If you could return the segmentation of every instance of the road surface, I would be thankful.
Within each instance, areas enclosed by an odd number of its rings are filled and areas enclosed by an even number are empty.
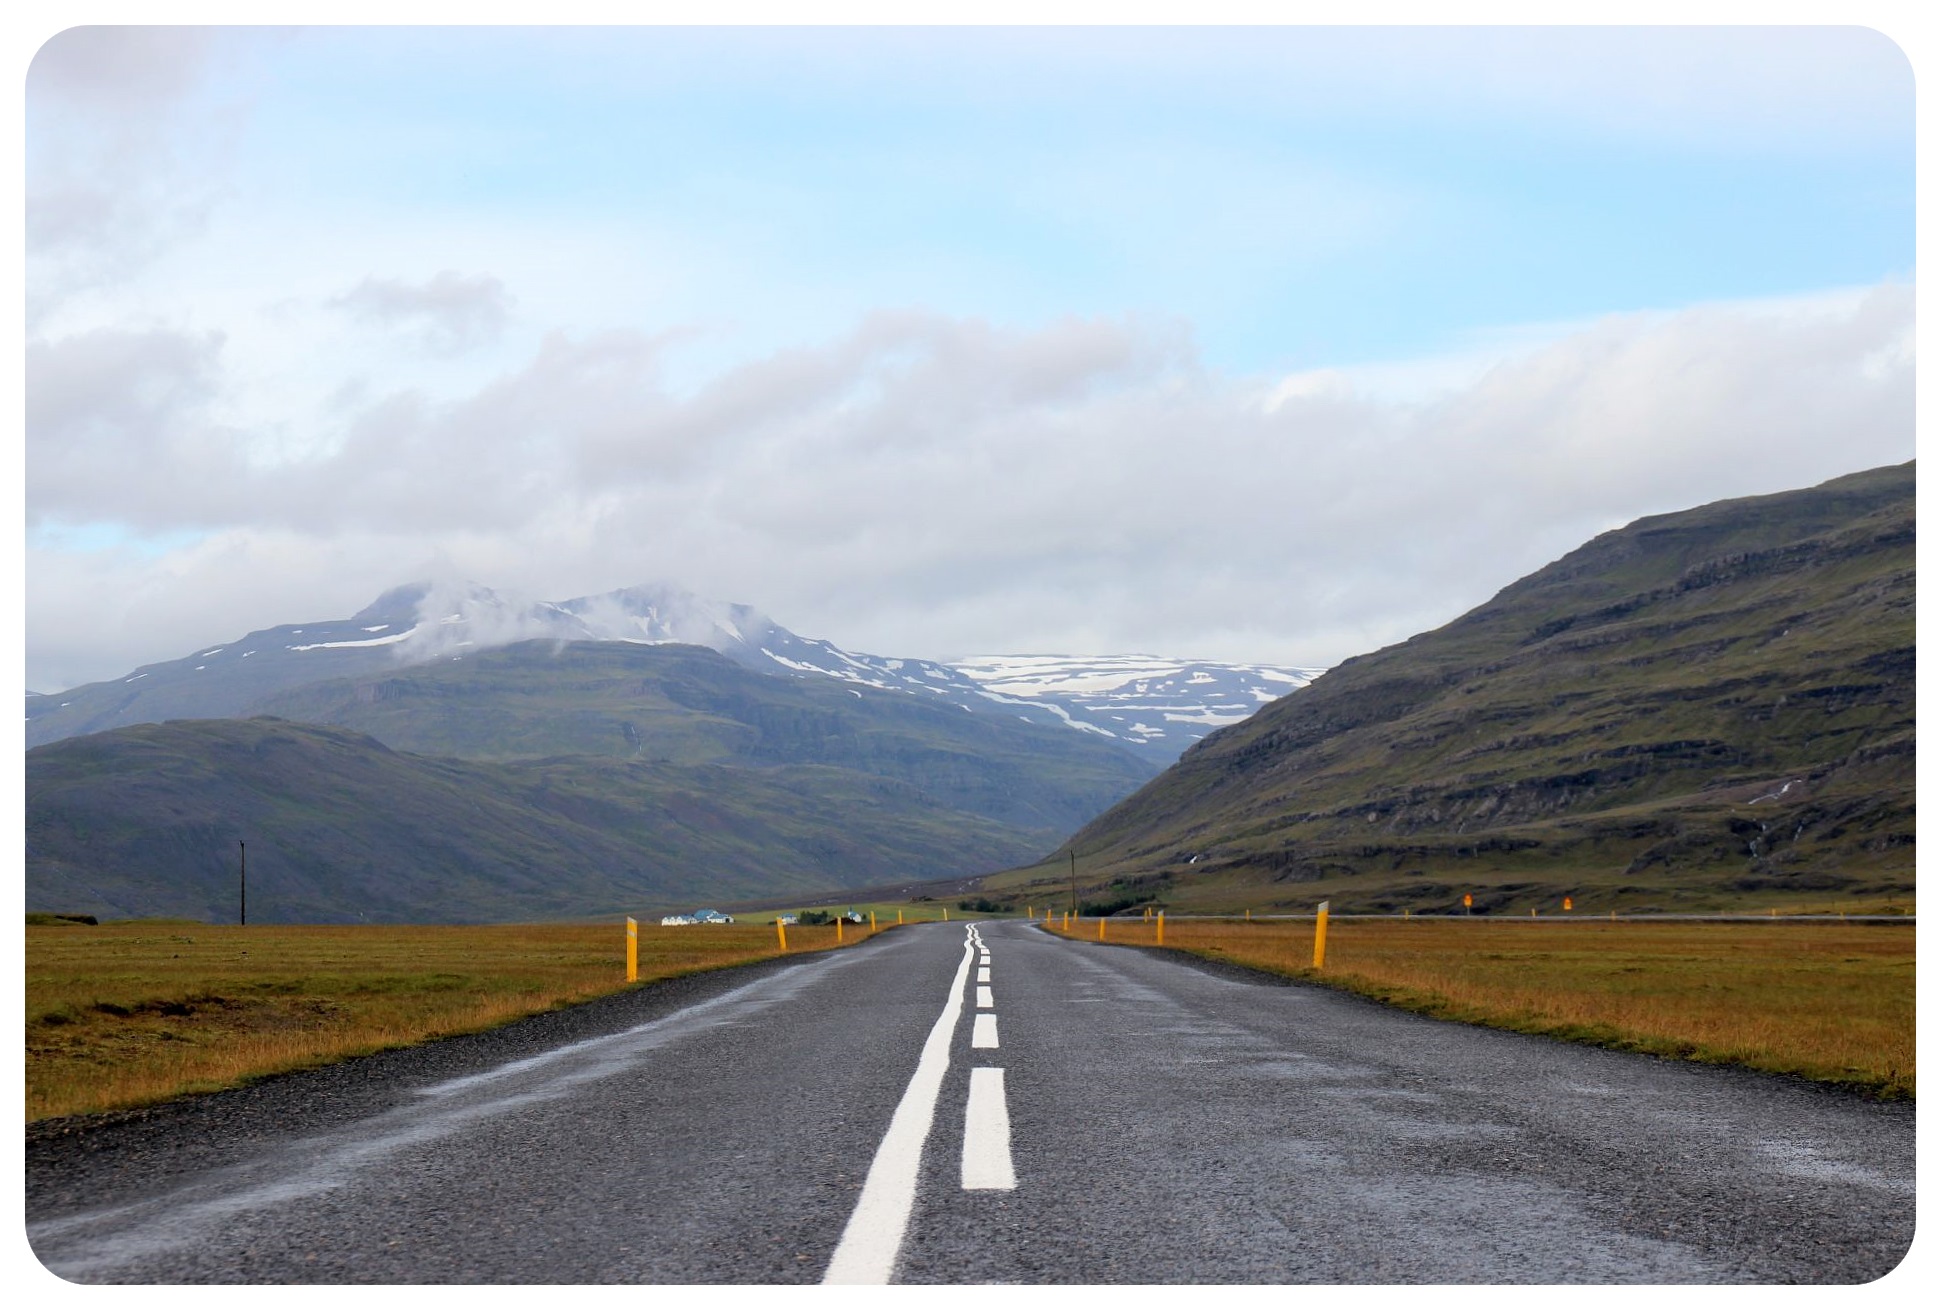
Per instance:
[[[43,1265],[72,1282],[539,1283],[1598,1283],[1867,1282],[1893,1270],[1913,1240],[1914,1109],[1735,1070],[1681,1064],[1437,1022],[1317,988],[1279,983],[1154,952],[1059,940],[1013,921],[904,927],[849,950],[660,984],[495,1031],[343,1064],[72,1131],[29,1131],[26,1202],[28,1240]]]

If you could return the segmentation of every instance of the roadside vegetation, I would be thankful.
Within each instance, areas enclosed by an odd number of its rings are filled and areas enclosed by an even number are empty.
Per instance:
[[[1329,924],[1324,970],[1313,970],[1313,921],[1173,920],[1164,925],[1164,947],[1345,990],[1436,1017],[1680,1059],[1730,1064],[1839,1084],[1887,1099],[1913,1098],[1915,1090],[1915,933],[1913,924],[1522,921],[1506,919],[1335,919]],[[1156,925],[1143,919],[1105,920],[1107,943],[1154,946]],[[1047,927],[1079,942],[1098,940],[1099,920],[1074,920],[1068,930],[1054,917]]]
[[[624,989],[625,935],[621,923],[471,926],[277,925],[241,927],[161,919],[92,925],[31,915],[25,930],[26,1120],[128,1108],[490,1026]],[[668,927],[640,924],[639,973],[642,983],[774,957],[779,953],[773,923]],[[790,954],[836,947],[835,926],[788,928]],[[848,925],[844,945],[865,940],[869,929]]]

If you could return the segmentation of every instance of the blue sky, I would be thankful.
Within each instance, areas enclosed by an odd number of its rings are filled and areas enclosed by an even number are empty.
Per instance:
[[[1914,72],[1890,39],[1849,27],[1534,29],[92,29],[54,37],[27,75],[27,683],[51,690],[270,624],[349,612],[406,577],[445,572],[552,599],[659,579],[760,606],[795,630],[888,655],[1120,650],[1322,664],[1435,625],[1607,526],[1709,499],[1774,490],[1913,456]]]
[[[1479,329],[1910,278],[1913,264],[1912,73],[1890,40],[1862,29],[1749,33],[1738,41],[1668,29],[1620,43],[1633,104],[1559,105],[1528,34],[1449,34],[1451,64],[1463,54],[1495,56],[1471,75],[1410,84],[1427,35],[1397,52],[1365,33],[1115,33],[1090,41],[1025,32],[870,35],[827,30],[742,38],[712,31],[501,33],[314,31],[252,45],[228,89],[254,97],[237,170],[292,202],[394,209],[574,229],[589,218],[704,259],[711,273],[634,312],[667,321],[719,311],[719,278],[739,272],[743,329],[758,340],[827,334],[873,306],[912,304],[1022,324],[1065,313],[1183,316],[1211,365],[1247,371],[1397,358],[1456,345]],[[1686,77],[1728,78],[1742,105],[1712,91],[1692,124],[1656,104],[1645,72],[1671,52],[1693,63]],[[1325,86],[1290,85],[1337,56],[1408,87],[1398,104],[1338,86],[1358,79],[1335,66]],[[1851,66],[1860,89],[1843,79],[1796,100],[1774,83],[1829,62]],[[1597,58],[1586,36],[1559,33],[1561,57]],[[1475,84],[1507,67],[1528,86]],[[1845,131],[1826,130],[1817,111],[1846,116]]]

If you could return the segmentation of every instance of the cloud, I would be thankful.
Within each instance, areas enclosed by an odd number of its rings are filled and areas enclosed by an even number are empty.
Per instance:
[[[83,26],[61,31],[38,50],[27,75],[26,222],[29,324],[37,324],[77,292],[124,279],[200,228],[222,190],[222,177],[239,122],[236,103],[206,99],[207,75],[228,45],[239,38],[211,28]]]
[[[1357,386],[1353,370],[1322,378],[1233,377],[1205,367],[1177,324],[1071,317],[1025,330],[915,311],[871,315],[838,339],[745,364],[684,395],[662,384],[664,340],[630,333],[548,337],[523,364],[450,401],[403,390],[355,404],[320,454],[266,460],[262,434],[224,409],[223,339],[186,333],[97,332],[30,349],[28,496],[39,514],[70,523],[127,522],[153,533],[198,529],[193,546],[82,550],[50,536],[29,543],[29,674],[41,687],[102,676],[259,626],[350,613],[387,587],[417,576],[468,576],[497,589],[556,598],[665,579],[719,600],[751,602],[793,629],[882,654],[939,657],[1003,650],[1123,650],[1324,665],[1441,623],[1598,532],[1644,514],[1792,487],[1913,456],[1913,288],[1894,282],[1840,295],[1607,317],[1506,355],[1428,395],[1400,399]]]
[[[27,506],[29,527],[45,519],[87,522],[108,520],[148,529],[178,527],[235,514],[209,499],[246,490],[248,474],[239,442],[209,417],[220,386],[221,334],[100,329],[51,341],[31,340],[26,351]]]
[[[466,276],[445,269],[424,283],[414,285],[399,279],[366,278],[355,288],[329,302],[365,322],[388,327],[414,329],[420,346],[433,354],[455,353],[499,340],[513,301],[500,279],[487,275]]]

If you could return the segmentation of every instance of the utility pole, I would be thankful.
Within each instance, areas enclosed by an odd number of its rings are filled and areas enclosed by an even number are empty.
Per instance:
[[[239,841],[239,926],[246,926],[246,843]]]
[[[1071,866],[1071,911],[1075,916],[1078,911],[1076,896],[1075,847],[1068,850],[1070,856]]]

